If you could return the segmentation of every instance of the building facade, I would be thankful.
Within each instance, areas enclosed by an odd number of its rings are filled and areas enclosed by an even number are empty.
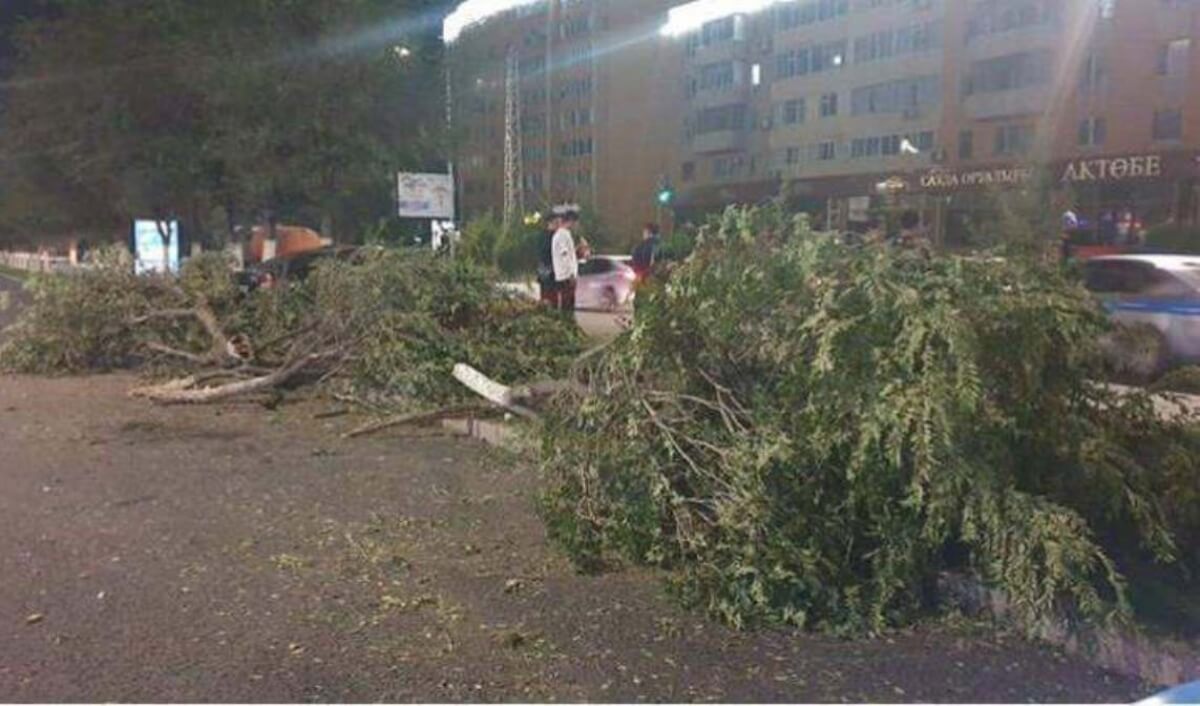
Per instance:
[[[490,49],[493,73],[482,86],[502,86],[503,52],[525,33],[523,22],[543,28],[528,53],[544,57],[522,80],[538,75],[545,88],[530,95],[521,121],[538,147],[525,143],[525,195],[584,199],[626,231],[657,214],[652,196],[665,178],[678,194],[672,210],[687,220],[729,204],[782,198],[842,229],[864,224],[886,203],[913,210],[939,239],[953,242],[989,215],[989,195],[1047,180],[1060,202],[1098,223],[1115,210],[1136,210],[1138,220],[1196,222],[1200,214],[1200,0],[826,0],[653,2],[649,0],[548,0],[480,24],[458,42],[457,55]],[[462,122],[473,135],[463,173],[467,213],[498,204],[495,188],[501,176],[498,114],[467,111]],[[591,56],[581,67],[562,57]]]
[[[490,212],[498,218],[504,213],[505,182],[511,180],[518,192],[522,213],[544,212],[552,203],[575,201],[597,214],[614,243],[635,239],[642,223],[665,216],[655,199],[659,184],[668,177],[678,152],[680,138],[675,119],[680,104],[672,96],[680,95],[678,45],[657,40],[662,18],[672,3],[664,0],[542,0],[525,3],[475,24],[451,44],[449,54],[452,128],[458,139],[457,181],[462,209],[468,218]]]

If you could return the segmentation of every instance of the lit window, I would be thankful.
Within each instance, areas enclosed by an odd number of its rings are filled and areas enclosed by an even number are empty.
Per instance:
[[[1183,38],[1174,40],[1161,47],[1158,60],[1157,70],[1160,75],[1179,76],[1186,72],[1190,57],[1190,38]]]

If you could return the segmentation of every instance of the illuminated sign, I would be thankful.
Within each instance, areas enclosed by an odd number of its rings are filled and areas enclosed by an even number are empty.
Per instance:
[[[179,221],[135,220],[133,226],[133,243],[135,263],[135,273],[140,274],[155,274],[178,273],[180,265]]]
[[[1166,157],[1160,153],[1130,156],[1090,158],[1055,163],[1052,168],[1062,184],[1075,184],[1099,182],[1110,182],[1167,177]],[[937,169],[924,173],[920,179],[921,188],[931,191],[963,189],[985,187],[1001,187],[1022,186],[1033,180],[1036,168],[1032,166],[1002,166],[971,170],[956,170]]]
[[[930,190],[998,186],[1022,185],[1033,177],[1033,169],[1028,167],[1005,167],[991,169],[956,172],[945,170],[938,170],[927,173],[921,177],[922,188]]]
[[[1163,176],[1163,157],[1159,155],[1143,155],[1128,157],[1087,159],[1070,162],[1066,166],[1061,178],[1062,183],[1092,182],[1097,181],[1116,181],[1143,178],[1155,178]]]
[[[448,174],[410,173],[400,173],[398,177],[398,190],[397,195],[398,215],[403,218],[439,220],[455,220],[454,195],[454,185],[452,176]]]

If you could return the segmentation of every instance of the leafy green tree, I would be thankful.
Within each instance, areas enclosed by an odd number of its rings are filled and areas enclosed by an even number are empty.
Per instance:
[[[426,0],[401,3],[372,0],[135,0],[119,3],[65,0],[57,17],[27,24],[16,39],[19,53],[3,125],[6,191],[1,216],[7,225],[99,229],[118,227],[132,217],[180,218],[197,230],[205,229],[215,208],[224,211],[229,226],[265,215],[348,233],[388,212],[395,170],[424,166],[438,151],[441,103],[440,59]]]

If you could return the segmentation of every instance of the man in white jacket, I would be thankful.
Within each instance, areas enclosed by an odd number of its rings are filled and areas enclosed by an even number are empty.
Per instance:
[[[560,226],[554,235],[551,243],[554,274],[558,291],[559,310],[566,312],[575,312],[575,292],[579,267],[574,238],[572,232],[577,226],[579,219],[579,207],[572,204],[557,207],[553,214],[560,219]]]

